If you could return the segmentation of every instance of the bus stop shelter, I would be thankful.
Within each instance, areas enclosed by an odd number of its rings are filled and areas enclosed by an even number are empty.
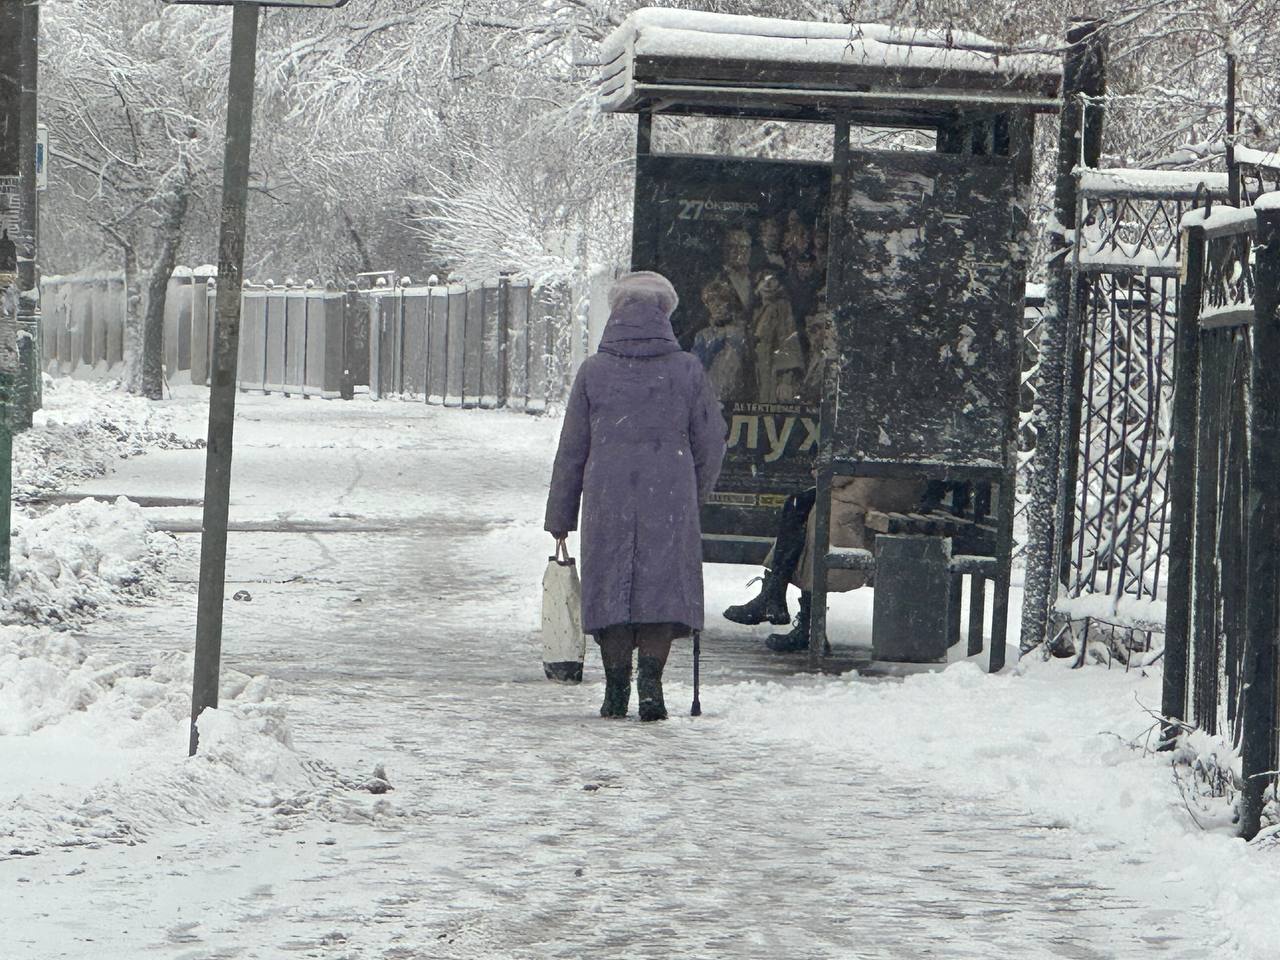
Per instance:
[[[989,587],[992,593],[990,669],[1002,665],[1011,553],[1021,337],[1034,114],[1058,110],[1062,67],[1057,56],[1013,53],[973,34],[646,9],[632,14],[605,43],[600,95],[603,110],[638,113],[632,269],[654,269],[670,277],[682,299],[674,324],[682,345],[703,359],[730,425],[730,446],[719,488],[703,512],[704,556],[710,561],[760,563],[770,547],[780,506],[788,495],[816,484],[812,656],[815,666],[825,648],[826,593],[830,570],[854,570],[875,583],[874,658],[895,661],[939,661],[961,640],[962,597],[969,598],[968,654],[981,652]],[[831,127],[830,159],[799,161],[655,152],[655,124],[671,116],[804,122]],[[916,511],[867,514],[864,547],[831,548],[828,522],[832,484],[840,477],[899,480],[928,490]],[[926,149],[865,149],[869,131],[917,131]]]

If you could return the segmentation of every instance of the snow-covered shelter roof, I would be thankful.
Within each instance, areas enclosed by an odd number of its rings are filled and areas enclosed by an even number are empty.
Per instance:
[[[1004,52],[998,44],[974,34],[884,26],[797,21],[665,9],[645,8],[630,15],[602,44],[600,107],[611,112],[655,111],[674,114],[763,116],[799,119],[829,119],[838,113],[878,125],[927,126],[942,124],[961,114],[1003,112],[1015,109],[1057,110],[1062,66],[1055,55]]]

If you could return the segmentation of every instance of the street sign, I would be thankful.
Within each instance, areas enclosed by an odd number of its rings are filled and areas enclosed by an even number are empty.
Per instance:
[[[48,127],[43,124],[38,124],[36,138],[36,190],[43,191],[47,189]]]
[[[336,8],[345,5],[349,0],[164,0],[170,4],[221,5],[246,5],[304,8]]]

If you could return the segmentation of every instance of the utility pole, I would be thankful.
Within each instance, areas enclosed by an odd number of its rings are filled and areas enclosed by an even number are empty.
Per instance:
[[[199,715],[206,707],[217,708],[218,702],[228,520],[242,284],[259,8],[247,3],[234,7],[216,298],[214,349],[210,378],[210,406],[208,432],[189,755],[197,753]]]

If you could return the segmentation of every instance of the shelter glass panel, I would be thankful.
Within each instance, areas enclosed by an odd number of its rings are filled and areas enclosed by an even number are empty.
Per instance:
[[[1006,466],[1016,416],[1024,255],[1015,235],[1016,169],[1007,159],[963,157],[907,152],[883,153],[855,152],[851,155],[844,266],[833,295],[841,377],[833,440],[837,456],[868,463],[904,463],[999,468]]]

